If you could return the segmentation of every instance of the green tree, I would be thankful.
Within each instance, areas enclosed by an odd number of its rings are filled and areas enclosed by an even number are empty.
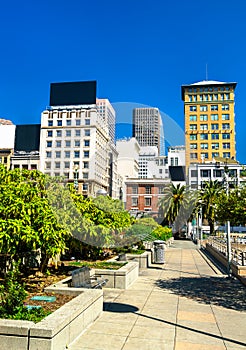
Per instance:
[[[214,235],[214,225],[216,220],[217,210],[217,205],[218,201],[217,200],[222,192],[224,191],[223,184],[222,184],[216,180],[216,181],[209,180],[211,181],[205,181],[203,188],[201,189],[198,204],[202,206],[202,211],[203,215],[208,221],[210,228],[210,235]]]

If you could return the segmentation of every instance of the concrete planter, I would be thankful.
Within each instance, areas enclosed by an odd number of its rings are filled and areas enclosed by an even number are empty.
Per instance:
[[[103,269],[94,269],[95,276],[98,277],[109,280],[104,288],[110,288],[127,289],[131,284],[135,282],[138,277],[139,273],[139,263],[134,261],[135,262],[129,262],[125,265],[117,270]]]
[[[70,287],[69,294],[74,293],[79,294],[79,295],[42,320],[42,321],[36,324],[30,321],[8,320],[0,319],[0,338],[1,350],[65,350],[85,329],[99,317],[103,309],[103,294],[102,290],[71,288],[77,290],[72,292]],[[65,287],[60,290],[58,286],[53,286],[57,293],[62,293],[69,287]]]
[[[151,252],[147,251],[145,251],[145,252],[141,254],[137,254],[129,253],[126,255],[127,260],[130,261],[134,261],[138,262],[139,266],[139,268],[148,268],[151,264]]]

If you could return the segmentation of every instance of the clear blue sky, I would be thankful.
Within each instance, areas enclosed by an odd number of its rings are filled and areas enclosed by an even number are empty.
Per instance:
[[[11,119],[15,124],[39,123],[41,113],[49,103],[49,88],[51,82],[98,80],[98,97],[106,97],[112,102],[135,102],[157,107],[172,118],[183,128],[183,103],[181,99],[181,85],[195,82],[206,79],[206,63],[208,67],[208,79],[223,81],[234,81],[238,83],[236,91],[236,123],[237,159],[246,165],[245,136],[246,56],[246,0],[208,0],[204,1],[194,0],[123,0],[90,0],[64,0],[22,1],[12,0],[1,2],[0,15],[0,118]]]

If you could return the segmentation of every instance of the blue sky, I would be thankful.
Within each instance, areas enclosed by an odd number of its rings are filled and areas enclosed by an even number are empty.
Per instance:
[[[244,145],[245,135],[245,112],[244,103],[246,95],[246,26],[245,22],[246,0],[208,0],[204,1],[192,0],[183,1],[151,0],[98,0],[94,1],[76,0],[67,1],[63,0],[23,1],[12,0],[1,3],[0,16],[0,41],[1,45],[0,66],[0,117],[10,119],[16,124],[39,123],[41,113],[49,103],[49,88],[51,82],[98,80],[98,97],[107,98],[112,102],[127,102],[138,103],[157,107],[169,116],[183,128],[183,103],[181,99],[181,85],[195,82],[206,79],[206,63],[208,67],[208,79],[237,82],[235,111],[236,115],[237,160],[246,164],[246,153]]]

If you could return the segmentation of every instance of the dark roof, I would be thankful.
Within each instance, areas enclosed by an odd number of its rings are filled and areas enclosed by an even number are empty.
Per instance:
[[[185,167],[181,166],[169,166],[169,170],[171,181],[185,181]]]
[[[35,151],[39,151],[40,139],[40,133],[41,125],[39,124],[29,124],[25,125],[16,125],[15,138],[15,143],[14,150],[17,151],[24,151],[28,152]]]

